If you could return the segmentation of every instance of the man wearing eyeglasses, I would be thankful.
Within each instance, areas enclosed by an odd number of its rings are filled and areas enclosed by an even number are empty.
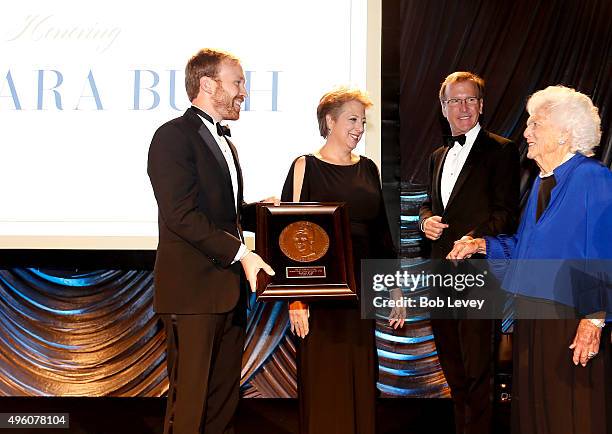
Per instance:
[[[514,232],[518,220],[519,200],[519,153],[513,142],[480,128],[479,118],[483,111],[484,79],[470,72],[453,72],[441,84],[439,95],[442,112],[449,124],[452,135],[445,138],[445,144],[432,153],[429,169],[430,181],[427,198],[420,208],[420,229],[431,242],[431,259],[444,259],[452,249],[454,241],[463,238]],[[491,433],[492,415],[492,386],[493,320],[431,319],[439,359],[453,397],[456,430],[457,434]]]

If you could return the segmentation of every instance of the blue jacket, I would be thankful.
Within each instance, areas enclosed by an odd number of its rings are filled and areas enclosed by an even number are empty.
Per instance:
[[[517,232],[511,236],[486,237],[487,255],[493,270],[502,277],[502,287],[512,293],[554,301],[577,308],[582,315],[605,309],[611,319],[612,307],[612,289],[609,285],[612,280],[612,172],[596,160],[577,154],[554,170],[556,185],[552,190],[549,204],[536,223],[537,198],[540,182],[539,177],[535,180]]]

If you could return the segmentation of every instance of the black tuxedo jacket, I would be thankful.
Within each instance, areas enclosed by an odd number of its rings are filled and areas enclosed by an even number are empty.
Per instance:
[[[440,191],[443,165],[450,147],[444,146],[435,150],[432,154],[429,167],[430,178],[427,197],[420,208],[419,217],[419,225],[427,218],[436,215],[441,216],[443,222],[449,225],[438,240],[431,242],[431,258],[442,259],[452,250],[454,242],[466,234],[475,237],[505,233],[514,233],[518,222],[520,193],[520,155],[514,143],[504,138],[481,129],[477,137],[455,184],[446,207],[443,207]]]
[[[190,108],[183,115],[164,124],[155,133],[150,146],[148,157],[148,172],[158,205],[159,241],[154,271],[155,281],[154,309],[159,313],[187,314],[228,312],[236,306],[240,298],[242,268],[239,262],[231,264],[240,246],[241,222],[251,226],[254,221],[253,207],[245,204],[242,199],[242,176],[235,147],[229,142],[235,161],[238,177],[238,214],[236,210],[229,169],[219,146],[199,116]]]

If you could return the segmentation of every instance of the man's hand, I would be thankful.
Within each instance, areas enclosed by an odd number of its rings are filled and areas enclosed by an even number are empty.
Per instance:
[[[263,261],[261,257],[255,253],[250,251],[240,259],[240,261],[244,270],[246,277],[249,282],[252,292],[255,292],[257,288],[257,275],[259,271],[263,269],[268,275],[272,276],[276,275],[274,271],[267,263]]]
[[[449,225],[441,222],[442,216],[433,216],[426,219],[423,223],[423,230],[427,238],[431,240],[435,240],[439,239],[444,229],[449,227]]]
[[[462,239],[454,242],[454,246],[451,252],[447,255],[446,259],[454,260],[458,260],[462,259],[469,258],[476,253],[486,254],[486,241],[482,238],[477,238],[475,239],[471,237],[465,236]]]
[[[296,301],[289,304],[289,316],[291,328],[291,332],[297,335],[302,338],[305,338],[309,331],[309,309],[308,305],[299,301]]]
[[[590,359],[596,356],[599,350],[602,329],[593,324],[589,319],[582,319],[579,324],[573,342],[569,347],[573,352],[572,360],[576,366],[579,362],[584,368]]]
[[[271,203],[275,206],[279,206],[280,204],[280,199],[274,196],[270,197],[269,197],[260,201],[260,203]]]

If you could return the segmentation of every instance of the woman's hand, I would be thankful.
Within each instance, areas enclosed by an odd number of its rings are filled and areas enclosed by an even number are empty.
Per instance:
[[[589,360],[596,356],[599,350],[602,329],[593,324],[589,319],[582,319],[579,324],[573,342],[569,347],[573,352],[573,361],[576,366],[579,362],[584,367],[586,366]]]
[[[299,301],[296,301],[289,303],[289,316],[291,328],[291,332],[302,338],[305,338],[309,331],[309,324],[308,320],[309,316],[309,308],[307,304]]]
[[[403,295],[401,288],[394,288],[390,290],[390,299],[395,300],[396,304],[392,309],[389,316],[389,326],[393,328],[393,329],[402,328],[405,322],[406,314],[406,308],[403,306],[397,306],[401,300]]]
[[[459,240],[454,242],[454,246],[451,252],[447,255],[446,259],[457,260],[469,258],[476,253],[486,254],[486,241],[482,238],[473,238],[468,236],[464,236]]]

